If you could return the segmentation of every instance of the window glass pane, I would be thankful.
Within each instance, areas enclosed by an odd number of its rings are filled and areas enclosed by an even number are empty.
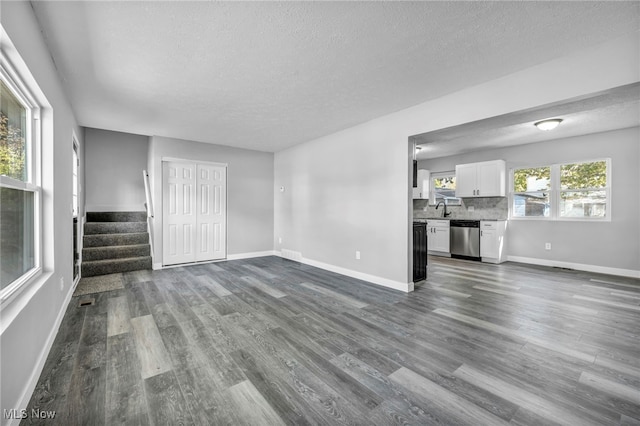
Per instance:
[[[587,218],[606,217],[607,191],[602,190],[600,191],[562,191],[560,194],[560,217]]]
[[[34,249],[34,192],[1,187],[0,192],[0,289],[4,288],[35,266]]]
[[[513,199],[513,217],[549,217],[550,213],[550,199],[549,192],[530,192],[526,193],[522,193],[514,194]]]
[[[26,134],[26,109],[3,82],[0,81],[0,175],[4,175],[22,181],[27,181]]]
[[[607,161],[602,161],[581,163],[567,164],[561,165],[560,172],[560,179],[561,189],[584,189],[605,188],[607,185]]]
[[[449,205],[460,205],[460,198],[455,197],[456,181],[456,176],[442,176],[440,177],[433,177],[434,200],[436,204],[442,202]]]
[[[538,168],[514,169],[514,192],[548,191],[551,188],[551,167],[540,167]]]

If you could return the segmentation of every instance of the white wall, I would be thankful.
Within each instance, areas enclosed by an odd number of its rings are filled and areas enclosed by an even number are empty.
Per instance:
[[[275,157],[275,228],[276,248],[300,252],[305,259],[321,266],[358,276],[368,276],[371,281],[400,288],[411,281],[411,261],[408,250],[412,204],[407,187],[410,165],[406,155],[409,136],[596,92],[640,81],[639,38],[637,33],[452,94],[277,153]],[[354,257],[355,250],[362,250],[362,259],[358,262]],[[281,194],[277,194],[280,185],[290,188]],[[278,236],[283,237],[283,244],[277,245]]]
[[[162,158],[175,158],[191,160],[224,163],[228,164],[227,171],[227,256],[231,258],[248,256],[273,251],[273,154],[218,145],[154,136],[150,140],[148,168],[155,212],[154,225],[154,266],[162,262]]]
[[[418,165],[434,172],[452,170],[458,164],[499,159],[506,160],[508,169],[605,158],[611,158],[611,222],[517,220],[510,220],[507,238],[508,254],[510,259],[557,266],[571,266],[581,269],[615,273],[640,277],[640,199],[637,195],[640,191],[640,128],[633,128],[498,149],[488,150],[422,161]],[[552,243],[552,250],[548,251],[543,248],[546,242]]]
[[[86,211],[144,211],[145,196],[142,171],[146,169],[149,140],[149,136],[144,136],[91,128],[85,128],[85,161],[86,167],[90,172],[85,177]]]
[[[30,285],[10,302],[3,304],[0,315],[0,356],[1,360],[0,409],[24,409],[34,388],[72,293],[72,135],[74,131],[78,138],[81,159],[83,154],[83,139],[44,41],[29,2],[3,2],[0,18],[3,28],[46,98],[51,107],[43,111],[42,122],[44,130],[42,143],[43,169],[43,276]],[[8,47],[9,39],[2,38],[3,51]],[[20,68],[13,54],[9,58]],[[5,424],[9,421],[2,416],[1,424]]]

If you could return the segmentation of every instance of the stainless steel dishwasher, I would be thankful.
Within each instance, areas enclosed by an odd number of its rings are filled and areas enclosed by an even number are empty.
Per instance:
[[[450,252],[452,257],[474,260],[480,260],[480,222],[475,220],[450,220]]]

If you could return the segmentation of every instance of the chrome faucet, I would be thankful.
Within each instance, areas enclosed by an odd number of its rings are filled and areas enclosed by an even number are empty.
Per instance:
[[[443,213],[443,217],[447,218],[450,214],[451,216],[451,212],[447,212],[447,206],[445,202],[441,201],[439,202],[438,202],[435,208],[437,210],[440,205],[442,204],[444,207]]]

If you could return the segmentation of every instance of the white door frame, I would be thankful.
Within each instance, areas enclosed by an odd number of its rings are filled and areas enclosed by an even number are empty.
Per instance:
[[[161,260],[162,264],[162,268],[169,268],[192,264],[214,262],[227,259],[228,237],[227,215],[228,189],[228,163],[195,160],[191,159],[163,156],[161,159],[161,165],[160,169],[161,173],[162,216],[161,231],[163,243],[163,255]],[[177,264],[165,265],[164,260],[165,255],[164,250],[164,243],[165,235],[164,235],[166,219],[164,213],[164,204],[165,200],[164,185],[164,164],[169,162],[174,162],[192,164],[197,167],[198,164],[212,166],[223,167],[225,172],[224,199],[224,215],[225,219],[224,240],[224,247],[225,257],[222,259],[199,261]]]

